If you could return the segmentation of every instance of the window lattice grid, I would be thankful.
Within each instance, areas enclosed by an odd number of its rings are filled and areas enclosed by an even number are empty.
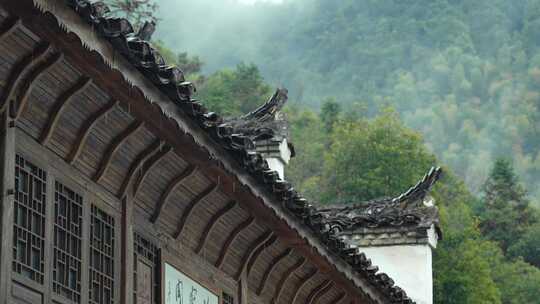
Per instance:
[[[54,230],[54,257],[53,280],[53,291],[75,302],[80,303],[81,295],[81,258],[82,254],[81,250],[82,244],[82,214],[83,210],[82,203],[82,196],[76,193],[67,187],[58,182],[55,182],[55,204],[54,213],[55,217]]]
[[[114,218],[92,204],[91,211],[90,244],[90,303],[97,304],[107,304],[114,303],[114,249],[115,241]]]
[[[44,274],[45,238],[45,223],[46,195],[47,175],[44,170],[34,165],[19,155],[16,155],[15,174],[14,224],[13,239],[13,257],[12,268],[14,272],[19,273],[43,285]]]
[[[159,270],[160,264],[159,250],[157,246],[139,234],[134,232],[134,304],[146,304],[138,302],[138,292],[138,286],[143,285],[142,282],[138,282],[138,266],[141,260],[144,261],[144,265],[151,265],[153,277],[151,283],[153,291],[153,303],[159,303],[159,298],[158,296],[160,292],[159,288],[160,274]],[[143,295],[142,298],[146,298]]]
[[[234,298],[229,294],[224,292],[222,295],[223,298],[222,303],[225,304],[234,304]]]

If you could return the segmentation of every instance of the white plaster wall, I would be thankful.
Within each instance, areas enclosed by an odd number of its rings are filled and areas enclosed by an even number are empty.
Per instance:
[[[431,247],[427,244],[421,245],[402,245],[371,247],[361,247],[359,250],[365,253],[367,257],[371,259],[374,265],[378,266],[380,271],[386,273],[394,280],[395,284],[405,290],[408,296],[419,304],[432,304],[433,300],[432,257]]]
[[[288,163],[291,158],[291,152],[288,146],[287,141],[285,138],[279,145],[279,149],[280,153],[279,157],[270,157],[266,158],[267,161],[270,168],[271,169],[278,172],[280,179],[284,180],[284,169],[285,167]]]
[[[285,139],[280,143],[279,147],[280,153],[283,160],[285,164],[288,164],[291,158],[291,151],[289,148],[288,144],[287,139]]]
[[[283,180],[284,178],[284,164],[282,160],[278,158],[266,158],[266,160],[268,164],[270,169],[278,172],[279,177]]]

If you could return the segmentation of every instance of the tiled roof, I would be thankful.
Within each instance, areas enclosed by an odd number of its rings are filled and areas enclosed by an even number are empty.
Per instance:
[[[317,209],[317,211],[327,224],[338,233],[345,231],[354,231],[358,234],[377,234],[385,236],[389,238],[397,238],[399,234],[417,231],[421,228],[429,229],[432,225],[435,227],[440,239],[442,236],[439,227],[439,215],[438,208],[434,206],[431,199],[428,195],[430,190],[440,177],[442,172],[441,168],[431,168],[429,172],[415,185],[402,194],[395,198],[384,198],[366,202],[360,203],[331,206]]]
[[[229,152],[260,184],[273,194],[280,203],[301,222],[311,229],[318,238],[336,257],[345,260],[359,276],[365,278],[393,303],[414,303],[401,288],[394,285],[394,281],[386,274],[378,272],[378,267],[372,265],[371,260],[355,248],[350,248],[327,224],[322,213],[316,209],[287,182],[279,179],[278,173],[270,169],[265,159],[253,149],[254,143],[253,133],[245,131],[238,125],[226,120],[215,112],[211,112],[200,103],[192,98],[195,89],[193,85],[186,81],[181,70],[176,67],[168,65],[156,49],[148,42],[154,30],[154,24],[146,23],[136,34],[129,20],[107,16],[108,6],[101,2],[92,2],[85,0],[67,0],[68,4],[72,8],[134,66],[175,103],[179,109],[188,115],[212,138]],[[262,108],[261,112],[252,112],[253,117],[262,117],[273,110],[286,99],[286,90],[278,90],[268,103],[269,108]]]

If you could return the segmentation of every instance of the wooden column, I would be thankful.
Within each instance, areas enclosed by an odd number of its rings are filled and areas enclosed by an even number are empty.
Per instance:
[[[133,267],[134,263],[134,253],[133,218],[133,203],[131,195],[127,194],[122,200],[122,224],[121,231],[122,235],[121,272],[121,304],[132,304],[134,300],[133,295],[134,282],[133,275],[134,271]]]
[[[1,125],[1,132],[0,145],[1,157],[0,161],[2,170],[1,173],[2,178],[0,183],[1,189],[1,238],[0,261],[0,303],[5,304],[10,303],[11,266],[12,258],[13,224],[13,218],[15,186],[15,123],[8,116],[10,104],[5,111],[0,115]]]

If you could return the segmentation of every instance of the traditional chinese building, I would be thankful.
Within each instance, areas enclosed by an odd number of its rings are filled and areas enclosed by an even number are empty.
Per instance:
[[[294,153],[277,114],[288,96],[281,88],[260,108],[240,118],[225,120],[192,98],[194,88],[177,68],[168,66],[148,41],[153,31],[153,24],[147,24],[135,32],[128,20],[108,17],[106,4],[82,0],[1,0],[0,5],[0,32],[1,194],[0,303],[117,304],[317,303],[321,304],[412,303],[412,299],[370,260],[364,250],[383,263],[400,264],[399,258],[389,262],[393,244],[409,256],[415,256],[408,246],[430,246],[439,236],[436,209],[425,205],[428,190],[438,177],[441,170],[433,170],[417,185],[398,198],[379,201],[357,208],[332,207],[317,210],[283,179],[283,169]],[[389,268],[407,286],[407,272],[415,269]],[[431,251],[421,249],[422,257],[431,259]]]

